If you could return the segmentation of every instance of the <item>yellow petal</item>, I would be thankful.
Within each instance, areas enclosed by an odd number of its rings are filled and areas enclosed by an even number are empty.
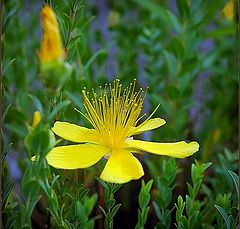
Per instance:
[[[62,49],[61,39],[57,20],[54,12],[50,6],[47,5],[42,8],[41,13],[41,19],[43,30],[43,34],[41,44],[40,57],[41,61],[45,63],[49,62],[53,60],[59,59],[62,55],[63,54]]]
[[[232,20],[234,16],[234,4],[233,0],[229,0],[227,4],[225,6],[223,10],[223,13],[226,18],[230,20]]]
[[[87,168],[93,165],[99,161],[102,157],[110,151],[110,149],[106,147],[98,145],[90,144],[86,143],[88,144],[71,145],[67,146],[62,146],[53,148],[47,155],[46,157],[48,164],[56,168],[67,169]]]
[[[41,115],[39,111],[35,111],[33,117],[32,127],[34,128],[38,125],[41,120]]]
[[[138,126],[133,129],[133,134],[131,135],[135,135],[143,133],[143,132],[158,128],[159,127],[165,124],[167,122],[163,119],[159,118],[153,118],[155,119],[150,119],[145,122],[144,122]]]
[[[184,158],[190,156],[199,150],[199,145],[197,142],[193,142],[187,143],[184,141],[177,142],[173,143],[164,143],[150,142],[138,140],[130,140],[125,142],[125,144],[124,148],[136,149],[159,155],[164,155],[172,157],[180,158]]]
[[[93,129],[90,129],[73,124],[66,122],[62,122],[56,121],[52,130],[56,135],[57,135],[64,139],[74,142],[83,143],[81,142],[86,142],[97,143],[100,141],[99,138],[97,131]]]
[[[113,150],[111,155],[107,162],[103,171],[100,177],[102,179],[107,182],[114,183],[124,183],[128,182],[133,179],[138,179],[144,175],[144,172],[141,164],[138,160],[138,159],[134,157],[131,153],[126,150],[122,149],[117,149],[119,150]]]

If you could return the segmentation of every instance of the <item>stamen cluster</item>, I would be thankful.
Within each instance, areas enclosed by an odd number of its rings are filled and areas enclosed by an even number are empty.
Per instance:
[[[120,84],[120,80],[116,79],[113,84],[106,84],[104,88],[100,87],[100,96],[92,89],[92,99],[89,99],[91,93],[86,92],[86,88],[82,91],[84,100],[84,106],[87,112],[84,116],[98,132],[101,139],[106,145],[112,148],[116,148],[120,147],[125,140],[131,136],[132,128],[136,126],[138,121],[143,117],[140,116],[145,96],[145,93],[142,88],[137,92],[135,92],[136,80],[132,83],[126,89],[122,90],[122,84]]]

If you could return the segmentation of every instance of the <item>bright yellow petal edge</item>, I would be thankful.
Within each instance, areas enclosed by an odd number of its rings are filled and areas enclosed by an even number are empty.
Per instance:
[[[128,140],[130,141],[126,141],[124,148],[135,149],[141,150],[147,152],[159,155],[163,155],[178,158],[184,158],[192,155],[198,151],[199,149],[199,145],[197,142],[193,142],[187,143],[184,141],[177,142],[173,143],[166,143],[150,142],[138,140]]]
[[[116,150],[113,150],[111,155],[106,164],[100,177],[102,179],[107,182],[114,183],[125,183],[131,181],[129,180],[137,179],[141,178],[144,174],[144,172],[141,164],[138,160],[138,159],[134,157],[131,153],[126,150],[120,149]]]
[[[138,126],[133,129],[132,135],[137,135],[147,131],[155,129],[160,127],[166,123],[167,122],[163,119],[159,118],[153,118],[155,119],[150,119],[145,122],[144,122]]]
[[[56,121],[52,129],[53,132],[60,137],[69,141],[80,143],[86,142],[97,143],[99,142],[99,137],[96,130],[83,127],[73,124],[66,122],[64,122]]]
[[[48,153],[46,157],[48,164],[56,168],[67,169],[71,169],[86,168],[91,166],[98,162],[105,154],[109,153],[110,149],[106,147],[103,146],[86,143],[87,144],[72,145],[55,147]]]

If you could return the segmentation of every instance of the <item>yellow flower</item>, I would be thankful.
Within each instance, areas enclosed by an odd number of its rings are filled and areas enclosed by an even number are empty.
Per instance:
[[[223,13],[227,19],[232,20],[233,20],[234,16],[234,4],[233,0],[229,0],[227,4],[225,6],[223,10]]]
[[[54,133],[64,139],[81,144],[55,147],[50,151],[46,157],[48,163],[54,167],[64,169],[70,169],[85,168],[93,165],[99,161],[103,156],[110,156],[100,177],[107,182],[118,183],[125,183],[133,179],[138,179],[144,175],[144,172],[141,164],[133,154],[143,151],[159,155],[164,155],[179,158],[184,158],[189,156],[198,151],[199,147],[197,142],[186,143],[185,141],[170,143],[164,143],[150,142],[138,140],[134,140],[132,136],[157,128],[165,124],[165,120],[158,118],[151,118],[153,114],[145,120],[141,125],[136,125],[143,116],[141,113],[145,94],[142,89],[135,93],[136,80],[127,88],[123,90],[119,80],[115,80],[113,84],[106,85],[104,88],[100,88],[100,94],[99,96],[93,91],[92,99],[89,99],[90,93],[83,90],[84,106],[86,110],[86,114],[81,113],[90,123],[94,129],[90,129],[66,122],[61,122],[57,121],[52,129]]]
[[[47,63],[54,60],[57,60],[62,57],[63,54],[61,40],[58,23],[54,12],[50,6],[47,5],[42,8],[41,13],[41,19],[43,30],[43,34],[41,43],[41,47],[40,54],[39,56],[42,63]]]
[[[41,115],[39,111],[35,111],[33,117],[32,127],[34,128],[38,125],[41,120]]]

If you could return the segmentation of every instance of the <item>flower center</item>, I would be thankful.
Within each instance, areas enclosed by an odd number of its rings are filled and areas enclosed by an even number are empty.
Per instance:
[[[132,83],[126,89],[122,89],[122,84],[120,84],[120,80],[116,79],[113,84],[106,84],[104,88],[100,87],[100,91],[99,95],[92,89],[92,98],[89,100],[90,94],[86,89],[83,90],[84,106],[86,110],[86,114],[83,114],[84,116],[98,132],[103,144],[113,149],[116,148],[120,148],[124,141],[131,136],[132,130],[136,125],[138,121],[142,118],[141,114],[145,93],[141,88],[137,93],[135,90],[136,80]]]

